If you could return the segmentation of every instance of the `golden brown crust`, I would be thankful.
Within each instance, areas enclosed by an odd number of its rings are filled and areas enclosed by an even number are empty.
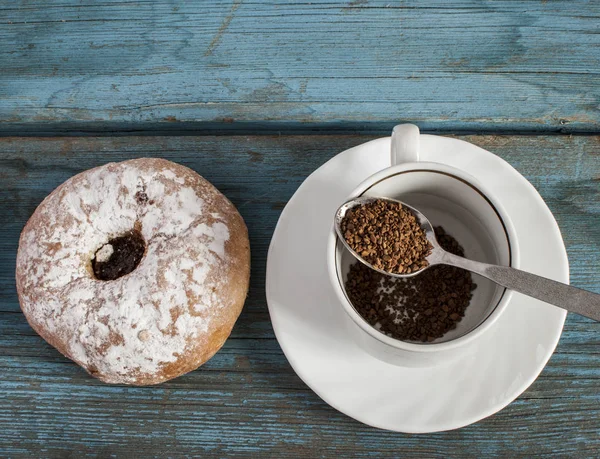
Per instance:
[[[165,160],[148,158],[110,164],[81,173],[61,185],[43,201],[27,223],[20,238],[16,277],[20,303],[29,323],[42,337],[66,356],[80,364],[91,374],[106,382],[140,385],[155,384],[179,376],[200,366],[219,350],[229,335],[242,309],[248,289],[250,269],[250,253],[247,229],[242,218],[233,205],[208,182],[190,169]],[[133,272],[113,281],[98,281],[90,270],[90,259],[101,244],[133,225],[139,225],[148,245],[142,262]],[[136,202],[134,196],[141,183],[150,204]]]

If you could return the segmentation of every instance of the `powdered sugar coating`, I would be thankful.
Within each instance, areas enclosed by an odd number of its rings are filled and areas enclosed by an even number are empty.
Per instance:
[[[241,218],[231,203],[209,183],[189,169],[164,160],[143,159],[105,165],[73,177],[58,188],[39,206],[22,233],[17,260],[17,278],[21,306],[32,326],[53,345],[99,378],[112,383],[155,383],[200,365],[220,347],[241,309],[239,291],[245,296],[249,266],[246,229]],[[91,261],[95,253],[112,238],[136,228],[146,240],[146,253],[137,268],[129,274],[111,281],[97,280],[91,271]],[[232,232],[243,235],[245,248],[236,246],[240,238],[232,238]],[[239,272],[234,267],[241,265],[246,268]]]

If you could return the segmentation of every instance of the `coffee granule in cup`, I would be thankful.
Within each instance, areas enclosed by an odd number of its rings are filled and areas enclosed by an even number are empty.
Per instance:
[[[350,268],[345,286],[349,300],[360,315],[371,325],[390,337],[404,341],[429,342],[441,337],[450,330],[454,329],[463,317],[476,287],[472,280],[471,273],[462,269],[443,265],[436,265],[413,277],[407,278],[396,278],[382,274],[357,261]],[[438,241],[445,250],[459,256],[464,256],[464,251],[458,242],[441,227],[434,227],[435,233]]]
[[[414,214],[399,203],[382,200],[375,201],[349,209],[341,222],[341,228],[344,238],[351,248],[370,264],[376,268],[389,273],[408,274],[420,270],[429,264],[426,258],[431,252],[432,247]]]

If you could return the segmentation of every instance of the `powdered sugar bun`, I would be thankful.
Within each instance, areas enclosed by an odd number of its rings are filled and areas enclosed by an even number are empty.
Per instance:
[[[117,163],[112,163],[86,171],[66,181],[48,196],[35,211],[21,234],[17,260],[16,279],[21,307],[31,326],[47,341],[65,355],[105,382],[142,385],[159,383],[192,370],[204,363],[223,345],[240,313],[247,293],[250,268],[249,241],[244,221],[232,204],[207,181],[190,169],[162,159],[138,159]],[[92,262],[107,262],[115,252],[110,240],[133,231],[142,236],[146,246],[135,270],[113,280],[101,280],[96,277]]]

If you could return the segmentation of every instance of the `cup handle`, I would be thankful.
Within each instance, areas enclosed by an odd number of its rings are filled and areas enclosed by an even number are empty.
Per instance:
[[[411,124],[402,124],[394,126],[391,138],[391,165],[393,166],[408,162],[415,162],[419,161],[420,138],[420,132],[418,126]]]

